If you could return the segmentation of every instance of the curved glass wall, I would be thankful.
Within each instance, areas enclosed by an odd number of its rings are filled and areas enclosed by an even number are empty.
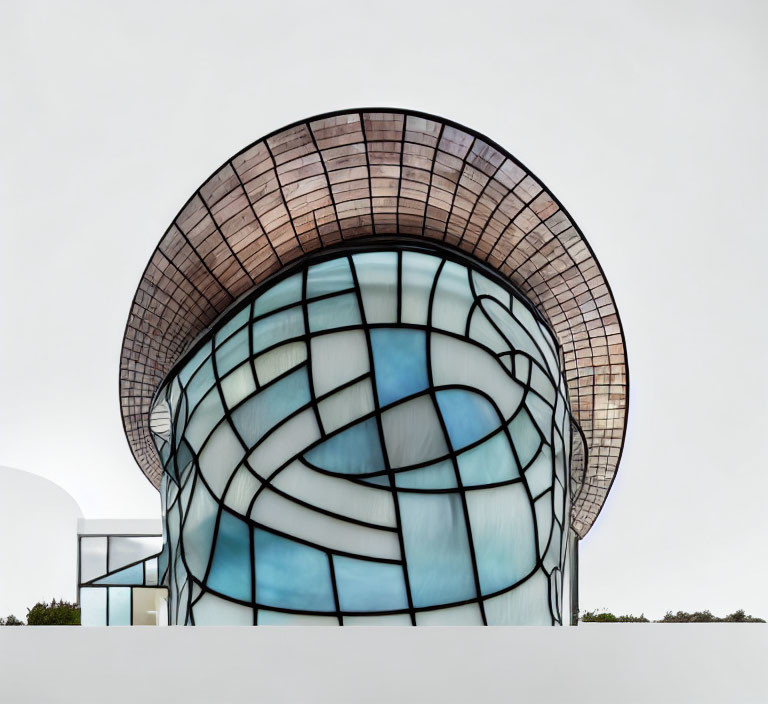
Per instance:
[[[173,622],[183,624],[559,624],[569,504],[570,412],[555,339],[520,295],[461,257],[400,247],[311,259],[235,306],[168,377],[152,405],[151,426],[165,470],[162,495],[167,527],[163,560]]]

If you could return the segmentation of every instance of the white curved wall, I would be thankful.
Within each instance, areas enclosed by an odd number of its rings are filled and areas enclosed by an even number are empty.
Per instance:
[[[35,474],[0,466],[0,618],[12,614],[26,621],[27,609],[39,601],[49,601],[54,598],[75,601],[77,582],[77,521],[83,515],[75,499],[58,485]]]

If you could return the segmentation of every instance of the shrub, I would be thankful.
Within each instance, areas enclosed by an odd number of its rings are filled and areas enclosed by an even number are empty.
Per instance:
[[[23,621],[22,621],[17,618],[12,614],[5,618],[0,618],[0,626],[22,626],[24,625]]]
[[[633,623],[637,622],[648,623],[649,621],[642,613],[640,616],[626,615],[621,615],[617,616],[609,612],[589,611],[580,616],[580,620],[583,622],[606,622],[610,623],[615,622],[628,622]]]
[[[39,602],[28,610],[27,619],[28,625],[80,625],[80,608],[75,604],[61,600],[57,602],[54,598],[50,604],[43,602]]]

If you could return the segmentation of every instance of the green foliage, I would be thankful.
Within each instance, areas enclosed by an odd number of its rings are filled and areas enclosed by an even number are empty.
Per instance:
[[[744,610],[739,610],[722,618],[714,616],[708,609],[704,611],[691,613],[680,611],[676,613],[667,612],[663,619],[654,623],[721,623],[725,622],[744,623],[766,623],[763,619],[744,614]],[[633,623],[647,623],[651,622],[642,614],[640,616],[626,615],[616,616],[610,612],[597,610],[584,612],[580,617],[581,622],[606,623],[624,622]]]
[[[626,615],[621,615],[617,616],[609,612],[591,611],[583,613],[580,618],[581,622],[601,622],[605,623],[620,622],[629,622],[633,623],[637,622],[648,623],[649,621],[642,613],[640,616]]]
[[[714,616],[710,611],[696,612],[691,613],[679,611],[674,614],[668,611],[660,623],[721,623],[725,622],[742,623],[765,623],[765,620],[745,614],[744,610],[740,609],[722,618]]]
[[[39,602],[28,610],[27,619],[28,625],[80,625],[80,608],[75,604],[61,600],[57,602],[54,598],[50,604],[43,602]]]
[[[12,614],[5,618],[0,618],[0,626],[22,626],[24,625],[23,621],[22,621],[17,618]]]

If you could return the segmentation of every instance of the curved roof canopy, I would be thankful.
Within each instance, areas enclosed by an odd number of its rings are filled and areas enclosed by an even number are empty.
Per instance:
[[[628,396],[628,369],[621,323],[608,283],[584,236],[559,202],[536,177],[504,149],[474,131],[438,117],[409,111],[376,108],[332,113],[305,120],[269,134],[229,159],[194,193],[165,232],[140,281],[127,322],[121,357],[120,396],[124,427],[133,455],[150,481],[157,487],[163,471],[149,431],[150,401],[165,376],[196,340],[235,300],[281,268],[308,253],[352,239],[379,235],[423,238],[457,248],[498,271],[527,296],[548,321],[562,347],[572,409],[587,444],[578,450],[573,463],[578,475],[571,524],[581,538],[589,531],[605,500],[618,467],[625,433]]]

